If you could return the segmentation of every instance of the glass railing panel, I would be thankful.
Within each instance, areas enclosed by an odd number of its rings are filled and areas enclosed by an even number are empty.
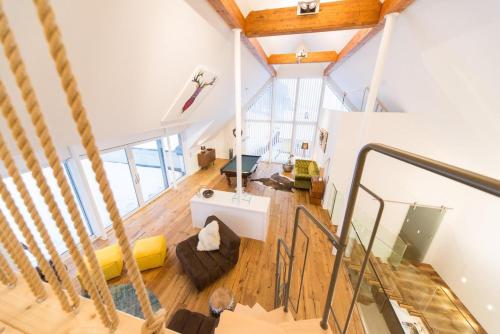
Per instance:
[[[452,332],[468,334],[479,333],[474,327],[475,322],[452,300],[452,295],[451,291],[446,292],[444,288],[440,284],[424,274],[418,267],[407,262],[405,262],[394,272],[399,282],[405,305],[408,305],[415,313],[423,318],[427,326],[435,332]]]
[[[348,333],[360,333],[360,331],[351,327],[357,323],[363,324],[363,332],[368,333],[376,333],[387,334],[392,333],[391,326],[394,326],[391,321],[390,299],[384,288],[373,264],[369,261],[362,278],[360,275],[366,252],[362,241],[355,228],[352,226],[348,242],[348,246],[345,253],[344,260],[352,290],[353,292],[361,279],[361,284],[359,293],[356,299],[355,312],[359,319],[358,323],[354,321],[354,313],[349,326]],[[346,321],[346,317],[339,320],[340,326],[344,329]]]
[[[372,250],[373,254],[381,259],[385,262],[397,267],[403,259],[407,245],[397,234],[390,231],[385,226],[386,220],[383,214],[381,222],[377,231],[376,238]],[[372,232],[379,207],[379,203],[369,194],[361,191],[358,195],[358,202],[355,208],[353,216],[352,223],[363,245],[367,248]]]
[[[383,262],[372,253],[363,278],[360,293],[356,301],[356,307],[362,319],[367,332],[385,333],[384,322],[389,330],[405,330],[409,333],[463,333],[468,334],[483,333],[474,327],[475,321],[457,305],[453,298],[451,291],[447,291],[437,282],[425,274],[421,268],[405,260],[397,267]],[[353,223],[344,260],[353,289],[358,282],[362,264],[366,251],[362,235]],[[378,313],[371,306],[374,302],[378,308]],[[341,324],[346,323],[341,320]],[[379,320],[383,317],[384,321]]]

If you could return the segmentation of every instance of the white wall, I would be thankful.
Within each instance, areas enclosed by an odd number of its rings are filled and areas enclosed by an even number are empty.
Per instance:
[[[178,0],[163,1],[113,0],[104,2],[97,0],[75,1],[54,0],[52,2],[72,67],[77,79],[99,147],[108,147],[148,137],[160,130],[160,120],[196,66],[203,65],[219,74],[218,83],[195,112],[193,120],[203,122],[208,119],[214,122],[210,130],[215,134],[230,119],[234,109],[233,68],[233,36],[226,24],[206,1]],[[32,2],[28,0],[6,0],[4,6],[20,47],[54,140],[63,154],[66,146],[80,143],[72,120]],[[266,71],[244,47],[242,51],[244,99],[251,95],[270,77]],[[23,111],[24,107],[5,59],[0,56],[0,73],[18,110]],[[24,125],[30,130],[28,118],[23,116]],[[5,126],[0,121],[0,129],[4,132]],[[186,126],[178,125],[178,133]]]
[[[332,176],[342,192],[335,218],[336,222],[341,221],[355,156],[360,144],[370,141],[379,141],[500,179],[500,156],[497,152],[500,141],[500,101],[497,97],[500,51],[497,33],[500,29],[500,2],[492,0],[483,0],[480,5],[472,6],[465,1],[441,0],[420,0],[411,5],[398,19],[385,68],[379,98],[390,111],[406,111],[403,115],[377,115],[368,122],[366,133],[359,134],[359,121],[354,114],[342,115],[342,132],[334,153]],[[498,243],[500,213],[498,200],[408,167],[399,166],[394,162],[372,155],[368,160],[365,183],[385,198],[406,201],[451,206],[453,210],[448,211],[426,260],[432,264],[489,332],[500,332],[499,314],[500,304],[500,268],[497,264],[500,247]],[[380,33],[333,72],[331,77],[345,92],[360,89],[369,85],[380,37]],[[493,311],[486,310],[489,303],[495,307]],[[460,282],[462,276],[467,278],[466,284]]]
[[[498,329],[498,309],[491,312],[486,309],[486,304],[500,305],[499,287],[497,283],[500,279],[500,268],[494,264],[500,250],[496,239],[500,232],[500,227],[497,223],[500,219],[500,200],[458,184],[371,152],[368,158],[362,183],[374,191],[384,199],[449,207],[453,209],[446,212],[444,219],[425,260],[435,268],[487,330],[495,333]],[[465,135],[469,126],[479,126],[481,119],[475,124],[464,124],[442,123],[443,119],[408,113],[373,114],[361,142],[357,140],[364,113],[338,113],[337,119],[339,131],[333,132],[334,144],[330,175],[339,190],[334,218],[337,223],[342,221],[356,157],[359,150],[359,143],[380,142],[465,168],[500,179],[500,160],[498,155],[491,154],[494,144],[500,142],[500,131],[490,132],[489,140],[483,141]],[[381,226],[396,235],[401,227],[406,209],[398,204],[387,204]],[[375,202],[361,194],[354,218],[367,220],[372,224],[376,213]],[[466,285],[460,281],[463,276],[467,278]],[[482,129],[487,129],[487,124],[481,124]]]

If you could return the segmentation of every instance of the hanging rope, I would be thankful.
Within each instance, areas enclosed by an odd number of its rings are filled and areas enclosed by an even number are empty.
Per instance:
[[[10,266],[6,260],[0,252],[0,280],[4,285],[11,286],[11,287],[15,286],[17,278],[14,273],[10,267]]]
[[[94,172],[109,213],[117,239],[123,254],[128,274],[134,287],[146,321],[145,333],[159,333],[163,331],[164,326],[158,326],[156,325],[159,320],[164,322],[164,313],[160,312],[155,315],[150,304],[144,284],[131,250],[128,238],[120,216],[108,181],[103,166],[91,129],[77,86],[76,80],[72,72],[61,37],[59,29],[55,21],[55,16],[53,11],[47,0],[34,0],[37,10],[39,18],[42,24],[52,57],[55,62],[56,68],[61,79],[61,83],[67,97],[67,101],[69,105],[84,147],[91,163]]]
[[[23,249],[17,239],[7,222],[2,212],[0,210],[0,240],[4,247],[20,270],[24,278],[27,282],[33,294],[34,294],[38,301],[43,301],[47,295],[44,287],[36,271],[31,264]]]
[[[110,293],[108,289],[104,275],[98,263],[97,258],[93,250],[91,242],[82,220],[72,193],[64,173],[61,162],[49,133],[34,90],[27,73],[13,34],[8,24],[2,8],[0,6],[0,34],[6,56],[17,83],[22,95],[27,111],[31,118],[35,130],[61,192],[84,250],[84,253],[90,265],[91,271],[94,281],[107,308],[108,315],[111,321],[111,328],[116,328],[118,324],[118,318],[114,304]]]
[[[0,133],[0,158],[3,162],[8,174],[12,179],[35,225],[50,256],[56,270],[65,288],[70,296],[73,303],[72,308],[78,308],[80,301],[80,299],[69,277],[69,275],[54,245],[42,220],[38,212],[18,169],[15,164],[12,156],[7,147],[3,138]]]
[[[69,312],[71,308],[66,296],[60,285],[60,284],[50,265],[45,258],[37,244],[35,239],[24,220],[19,210],[15,204],[3,180],[0,177],[0,193],[3,200],[24,237],[30,250],[34,256],[44,275],[61,303],[63,310]]]
[[[87,266],[85,264],[76,244],[71,235],[67,225],[48,185],[40,165],[28,140],[14,109],[9,97],[6,93],[5,86],[0,79],[0,105],[1,111],[7,122],[8,126],[25,161],[27,166],[31,172],[55,222],[82,278],[83,284],[88,291],[101,318],[106,327],[112,328],[112,324],[109,318],[101,299],[101,295],[91,279]]]

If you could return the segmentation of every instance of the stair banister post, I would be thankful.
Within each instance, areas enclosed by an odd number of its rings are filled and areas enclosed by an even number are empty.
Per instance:
[[[335,258],[333,269],[326,300],[322,319],[320,324],[323,329],[328,329],[328,319],[337,281],[341,267],[343,255],[347,246],[347,240],[356,200],[365,163],[368,150],[364,149],[360,151],[356,165],[347,202],[346,211],[344,215],[344,219],[341,230],[340,239],[337,245],[337,251]]]
[[[379,202],[379,207],[378,211],[370,239],[367,247],[365,253],[365,257],[363,260],[360,270],[358,281],[354,290],[352,299],[345,323],[344,329],[342,333],[347,333],[353,313],[361,287],[366,269],[367,266],[370,261],[370,256],[380,224],[382,216],[384,209],[384,200],[372,191],[361,184],[360,183],[360,187]]]
[[[294,226],[292,234],[292,240],[289,259],[288,275],[285,287],[284,298],[284,311],[288,313],[289,292],[291,284],[292,275],[293,267],[295,256],[295,252],[297,235],[297,231],[299,223],[299,214],[302,206],[297,206],[295,212]]]
[[[236,160],[236,172],[237,193],[240,197],[243,191],[242,188],[242,142],[241,133],[242,129],[241,118],[241,33],[242,29],[237,28],[233,29],[234,37],[234,76],[235,98],[235,114],[236,142],[235,146]]]

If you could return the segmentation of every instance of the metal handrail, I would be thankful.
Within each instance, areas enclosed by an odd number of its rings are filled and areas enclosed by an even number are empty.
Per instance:
[[[279,306],[280,302],[280,297],[279,299],[280,291],[280,284],[281,274],[280,269],[281,269],[280,265],[281,249],[282,245],[285,252],[289,259],[292,255],[290,250],[283,239],[279,238],[281,239],[278,239],[278,244],[276,258],[275,284],[275,300],[274,304],[276,309]],[[285,262],[285,266],[286,268],[286,264]]]
[[[276,261],[276,274],[275,297],[275,306],[278,306],[279,282],[280,274],[279,272],[281,249],[282,244],[289,259],[289,263],[288,268],[287,279],[283,296],[284,304],[284,311],[287,312],[288,308],[289,297],[294,260],[295,260],[295,253],[297,237],[297,233],[300,227],[299,224],[299,218],[300,212],[303,212],[323,233],[333,245],[334,247],[338,249],[339,244],[336,237],[328,228],[328,227],[321,222],[309,211],[302,205],[297,205],[295,212],[294,225],[293,230],[291,248],[286,247],[286,243],[282,238],[278,239],[278,245]],[[301,290],[303,281],[303,271],[302,273],[301,281],[299,285]],[[304,260],[304,269],[307,256]],[[300,290],[299,291],[299,300],[300,298]]]
[[[336,256],[321,324],[322,328],[327,328],[331,302],[334,294],[341,267],[343,257],[347,244],[348,237],[357,197],[361,182],[367,156],[370,151],[374,151],[387,156],[420,168],[466,185],[500,198],[500,180],[495,179],[451,165],[382,144],[371,143],[364,146],[361,150],[358,156],[349,195]],[[351,307],[348,316],[350,318],[354,307]],[[357,301],[353,298],[351,305]],[[377,233],[374,229],[373,237]],[[344,333],[348,329],[344,328]]]

